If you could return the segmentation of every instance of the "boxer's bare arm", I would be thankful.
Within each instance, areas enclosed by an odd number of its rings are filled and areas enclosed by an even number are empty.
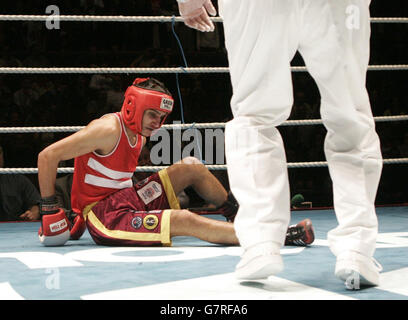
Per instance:
[[[48,197],[55,194],[55,183],[58,166],[60,161],[72,159],[87,153],[95,151],[101,154],[107,154],[112,151],[116,144],[120,134],[120,124],[114,116],[107,116],[90,122],[86,127],[75,133],[45,148],[38,156],[38,178],[41,196]]]

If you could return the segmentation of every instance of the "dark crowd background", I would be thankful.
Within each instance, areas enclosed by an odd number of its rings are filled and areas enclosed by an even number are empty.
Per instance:
[[[0,22],[0,67],[178,67],[184,65],[181,55],[169,23],[60,22],[60,29],[47,29],[45,22]],[[106,113],[120,110],[124,92],[135,77],[150,76],[146,74],[94,75],[90,74],[33,75],[23,74],[15,75],[5,74],[0,76],[0,127],[33,126],[81,126]],[[30,1],[13,0],[1,2],[0,14],[45,14],[46,7],[52,4],[58,6],[61,15],[110,15],[165,16],[178,15],[176,0],[96,0]],[[229,74],[180,74],[179,79],[186,123],[225,122],[232,118],[229,103],[232,92]],[[408,100],[406,96],[408,71],[368,71],[367,86],[374,116],[407,115]],[[175,23],[175,29],[181,41],[189,67],[228,66],[221,22],[217,23],[215,33],[200,33],[186,27],[181,23]],[[371,65],[408,64],[408,24],[382,23],[372,23]],[[9,134],[0,134],[0,142],[5,152],[5,167],[36,167],[37,154],[46,146],[68,135],[63,133]],[[280,127],[286,148],[288,162],[324,161],[323,144],[326,131],[322,125]],[[300,193],[315,206],[332,206],[332,188],[327,168],[306,168],[302,169],[289,169],[291,190],[292,194]],[[408,203],[408,166],[404,164],[385,165],[376,201],[377,205]],[[290,120],[320,118],[319,110],[320,98],[316,85],[307,73],[293,73],[295,100]],[[408,157],[408,121],[377,123],[384,158]],[[372,17],[391,17],[408,16],[408,2],[404,0],[399,1],[373,0],[371,7]],[[175,74],[150,74],[156,78],[163,81],[176,98],[175,110],[167,122],[182,120]],[[225,172],[214,172],[228,189],[228,180]],[[303,65],[302,58],[297,53],[291,65]],[[27,175],[34,182],[38,188],[37,175]],[[59,166],[73,166],[69,161]]]

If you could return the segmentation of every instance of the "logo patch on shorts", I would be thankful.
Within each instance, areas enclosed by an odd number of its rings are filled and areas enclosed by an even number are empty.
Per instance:
[[[133,218],[131,222],[132,227],[136,228],[134,229],[138,229],[142,226],[142,222],[143,222],[141,217],[139,216],[137,216]]]
[[[146,205],[161,196],[162,192],[162,188],[160,184],[159,183],[155,181],[151,181],[146,185],[138,190],[137,191],[137,192],[139,196],[143,201]]]
[[[152,230],[156,228],[158,224],[159,220],[157,216],[153,215],[148,215],[144,217],[143,222],[144,227],[149,230]]]

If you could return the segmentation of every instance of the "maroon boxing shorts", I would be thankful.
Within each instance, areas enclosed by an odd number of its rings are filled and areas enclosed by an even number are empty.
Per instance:
[[[88,230],[93,239],[97,244],[115,246],[136,246],[171,245],[170,232],[170,209],[180,209],[179,203],[166,170],[164,169],[139,182],[133,187],[123,189],[112,194],[102,200],[88,206],[84,209],[83,214],[86,221]]]

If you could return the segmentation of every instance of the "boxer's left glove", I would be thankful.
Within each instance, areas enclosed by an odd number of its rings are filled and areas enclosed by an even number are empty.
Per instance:
[[[70,236],[70,231],[69,229],[70,223],[63,209],[59,207],[58,201],[54,194],[54,196],[47,197],[41,198],[39,205],[41,218],[41,226],[38,231],[38,235],[41,243],[45,246],[62,246],[69,240]]]

